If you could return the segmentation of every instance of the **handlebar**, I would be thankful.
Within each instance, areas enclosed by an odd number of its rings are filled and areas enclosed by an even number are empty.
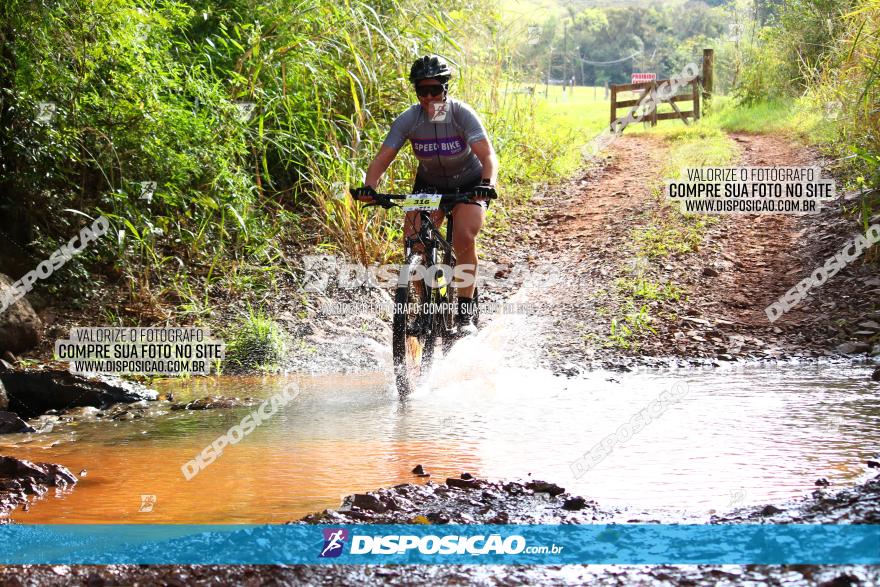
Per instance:
[[[472,191],[468,191],[460,192],[456,191],[454,192],[425,192],[426,194],[435,195],[440,194],[442,195],[440,203],[441,206],[472,201],[476,194]],[[404,200],[416,194],[390,194],[376,193],[370,195],[375,202],[364,204],[368,206],[378,205],[386,208],[398,205],[393,203],[393,200]],[[498,198],[497,194],[479,196],[489,200]],[[362,201],[357,198],[356,201]]]

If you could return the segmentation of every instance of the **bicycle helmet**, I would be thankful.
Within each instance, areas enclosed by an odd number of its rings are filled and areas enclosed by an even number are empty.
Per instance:
[[[445,59],[436,55],[425,55],[414,62],[410,71],[409,80],[414,84],[421,80],[428,79],[436,79],[442,83],[446,83],[451,77],[451,68]]]

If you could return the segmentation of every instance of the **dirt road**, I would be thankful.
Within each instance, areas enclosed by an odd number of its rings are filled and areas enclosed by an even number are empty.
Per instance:
[[[880,315],[873,301],[880,292],[876,267],[856,260],[773,324],[764,309],[830,257],[860,230],[856,221],[843,215],[838,201],[817,215],[745,214],[681,217],[659,192],[665,178],[660,173],[671,146],[660,137],[628,134],[615,143],[606,162],[565,185],[537,196],[534,226],[526,226],[495,246],[508,252],[493,259],[500,263],[556,262],[566,278],[530,293],[539,310],[535,313],[553,318],[542,330],[543,364],[559,372],[572,373],[600,366],[624,366],[636,363],[659,365],[699,360],[780,359],[791,357],[829,357],[871,350],[879,335],[871,325]],[[815,152],[775,136],[734,134],[738,166],[802,166],[822,164]],[[691,252],[675,252],[676,242],[690,240]]]

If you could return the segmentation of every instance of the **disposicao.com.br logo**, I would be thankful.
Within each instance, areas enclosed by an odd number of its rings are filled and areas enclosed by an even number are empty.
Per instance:
[[[323,530],[323,546],[318,558],[332,558],[340,556],[343,551],[345,542],[349,536],[349,532],[347,529],[331,528],[327,528]]]
[[[503,537],[499,534],[469,536],[465,535],[395,535],[352,535],[349,555],[404,555],[413,550],[423,555],[474,555],[560,554],[564,547],[553,544],[549,546],[528,546],[525,537],[518,535]],[[320,558],[335,557],[340,555],[349,536],[347,529],[323,529],[324,538]]]

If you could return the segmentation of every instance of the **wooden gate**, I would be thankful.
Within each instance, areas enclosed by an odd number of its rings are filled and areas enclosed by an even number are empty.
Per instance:
[[[677,89],[676,93],[663,100],[657,100],[657,104],[652,113],[641,119],[646,122],[650,121],[651,126],[656,126],[658,120],[668,120],[681,119],[685,124],[689,124],[688,117],[696,120],[700,118],[700,79],[699,77]],[[611,107],[610,118],[612,125],[617,118],[617,110],[623,108],[631,108],[637,106],[645,96],[653,92],[656,97],[656,89],[665,82],[671,83],[669,79],[625,84],[611,84],[610,89],[610,101]],[[637,98],[618,101],[618,93],[629,92],[640,94]],[[675,112],[658,113],[657,109],[661,103],[669,103]],[[682,111],[675,102],[692,102],[692,109],[688,111]]]

